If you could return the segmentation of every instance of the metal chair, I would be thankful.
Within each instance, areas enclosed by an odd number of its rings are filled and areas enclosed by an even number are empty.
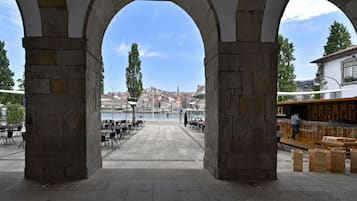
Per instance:
[[[8,130],[7,131],[7,135],[5,139],[6,143],[7,144],[9,140],[9,145],[11,140],[11,144],[12,143],[16,144],[15,140],[13,138],[13,131],[14,130],[10,129]]]
[[[109,140],[107,139],[105,135],[101,135],[101,139],[102,145],[103,143],[105,147],[107,147],[105,146],[109,144]]]
[[[115,131],[116,135],[118,135],[119,142],[123,137],[123,133],[120,128],[116,128]]]
[[[119,144],[116,138],[116,132],[110,132],[109,135],[109,139],[111,143],[111,147],[115,146],[114,145],[113,142],[115,142],[118,146]]]
[[[18,148],[23,147],[21,148],[25,148],[26,144],[26,132],[22,132],[21,134],[22,136],[22,140],[18,147]]]

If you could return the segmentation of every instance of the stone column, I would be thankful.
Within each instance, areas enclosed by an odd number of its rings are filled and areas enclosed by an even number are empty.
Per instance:
[[[206,63],[206,68],[218,63],[218,68],[205,79],[209,80],[211,77],[215,81],[207,84],[207,96],[213,95],[215,97],[207,97],[207,115],[214,115],[210,118],[213,122],[213,130],[208,130],[206,140],[206,150],[204,163],[206,168],[219,179],[276,179],[276,162],[277,164],[276,141],[276,61],[277,45],[272,43],[257,43],[245,42],[243,43],[221,43],[219,46],[219,53],[216,58]],[[212,104],[216,106],[217,110],[209,106]],[[212,122],[208,122],[210,128]]]
[[[25,179],[32,179],[45,182],[87,178],[91,174],[101,165],[100,151],[91,155],[87,153],[92,149],[96,150],[100,145],[100,136],[89,135],[86,131],[86,107],[87,103],[86,94],[86,87],[85,83],[86,79],[85,69],[86,63],[86,42],[82,39],[56,38],[23,38],[23,44],[26,50],[26,64],[25,68],[26,84],[26,100],[27,104],[26,119],[27,139],[25,169]],[[88,142],[97,140],[97,144]]]

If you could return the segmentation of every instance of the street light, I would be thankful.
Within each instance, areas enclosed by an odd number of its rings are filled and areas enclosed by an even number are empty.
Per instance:
[[[339,89],[342,89],[342,85],[334,78],[326,75],[324,75],[323,78],[328,78],[332,80],[338,85]],[[342,97],[341,96],[341,92],[342,91],[338,92],[338,98]],[[325,84],[329,83],[326,81],[327,82],[322,82]]]
[[[154,120],[154,90],[151,92],[153,92],[152,97],[152,117]]]

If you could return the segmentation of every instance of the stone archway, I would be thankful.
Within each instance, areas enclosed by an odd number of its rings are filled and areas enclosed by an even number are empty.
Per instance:
[[[21,10],[25,31],[24,46],[26,50],[26,94],[27,104],[26,123],[28,135],[26,150],[25,178],[46,181],[55,181],[87,178],[102,166],[98,136],[100,103],[99,82],[100,68],[102,64],[101,51],[101,43],[105,29],[116,12],[132,1],[130,0],[16,0]],[[276,158],[275,135],[276,111],[276,65],[277,45],[276,38],[281,15],[288,0],[281,1],[271,0],[232,0],[228,1],[210,0],[172,0],[189,14],[197,24],[203,38],[205,49],[205,68],[207,101],[206,105],[208,126],[205,141],[206,146],[204,166],[216,177],[222,179],[276,179]],[[330,0],[343,10],[357,28],[357,4],[355,0]]]
[[[211,88],[207,87],[207,96],[206,109],[207,113],[206,117],[207,123],[207,127],[206,132],[211,133],[218,133],[218,128],[217,124],[218,114],[215,109],[218,105],[217,98],[217,91],[214,85],[218,68],[218,63],[214,61],[218,54],[219,33],[218,25],[214,11],[208,1],[204,0],[196,1],[181,1],[173,0],[172,2],[184,9],[192,18],[197,25],[201,33],[204,45],[205,46],[206,86],[211,86]],[[92,1],[90,7],[94,8],[87,13],[87,20],[85,25],[84,34],[87,41],[87,48],[88,46],[86,57],[87,62],[86,71],[87,78],[86,80],[87,92],[89,92],[86,97],[88,99],[92,99],[95,97],[96,106],[100,105],[100,97],[98,81],[99,77],[100,67],[102,64],[101,50],[104,33],[111,20],[117,12],[131,2],[131,0],[123,1],[100,1]],[[215,144],[207,144],[206,140],[206,147],[205,164],[206,168],[213,170],[214,163],[218,163],[212,160],[216,158],[210,150],[217,150],[215,147],[209,148]],[[95,116],[87,116],[87,122],[99,122],[100,108],[86,108],[96,112]],[[91,128],[87,126],[87,135],[94,131],[99,132],[95,126],[97,124],[90,124]],[[218,142],[218,135],[215,135],[216,139],[210,139],[212,141]],[[93,87],[88,90],[88,86]]]

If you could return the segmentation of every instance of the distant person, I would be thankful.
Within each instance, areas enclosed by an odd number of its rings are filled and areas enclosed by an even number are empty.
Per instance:
[[[188,121],[187,116],[187,112],[185,112],[184,115],[184,126],[186,127]]]
[[[293,113],[295,114],[291,116],[291,121],[292,133],[291,137],[294,141],[295,140],[297,133],[298,135],[299,129],[299,125],[300,121],[299,114],[297,113]]]
[[[277,143],[280,143],[280,140],[283,135],[283,133],[280,129],[280,127],[281,126],[277,125],[277,134],[276,132]]]
[[[169,119],[169,113],[167,113],[167,119]]]

